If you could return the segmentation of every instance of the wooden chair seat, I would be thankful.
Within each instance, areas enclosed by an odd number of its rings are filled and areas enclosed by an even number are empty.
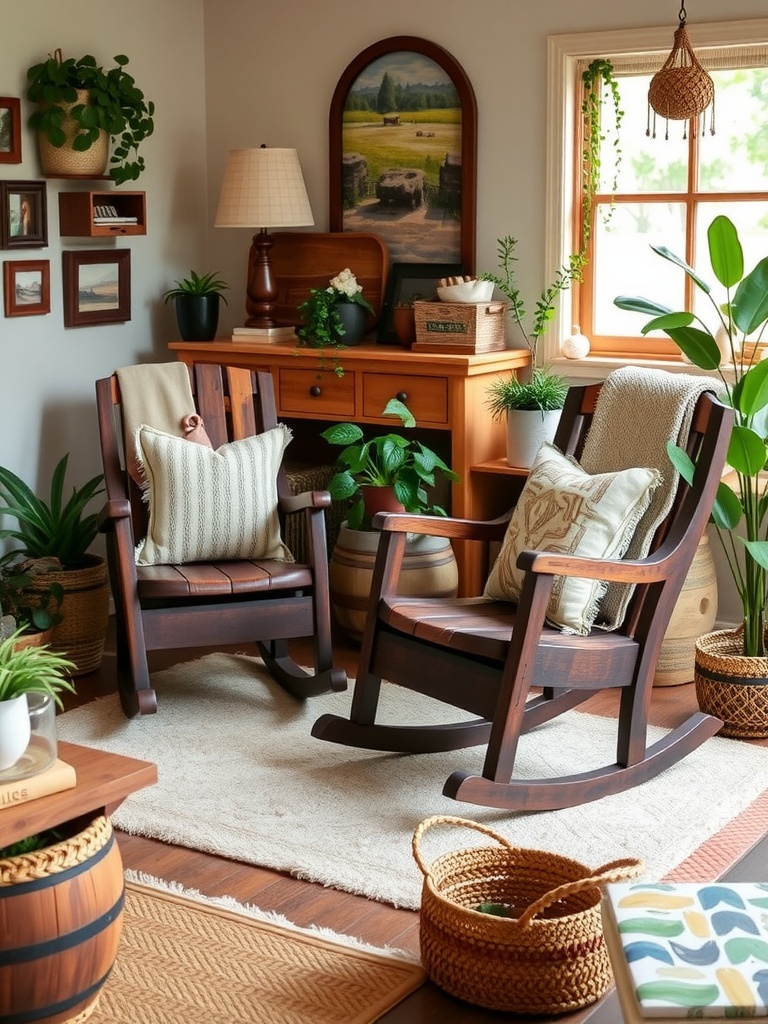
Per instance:
[[[118,688],[126,716],[156,712],[157,699],[149,677],[148,651],[207,646],[212,648],[254,642],[273,677],[298,699],[346,688],[346,672],[333,666],[325,514],[332,501],[326,490],[293,495],[283,465],[277,473],[278,514],[283,538],[287,515],[298,514],[305,520],[307,559],[301,563],[271,560],[240,560],[142,566],[135,564],[135,546],[147,530],[147,507],[122,458],[122,409],[118,378],[114,375],[96,382],[97,408],[107,499],[98,520],[106,539],[110,578],[115,607]],[[189,369],[195,407],[215,448],[272,429],[277,423],[272,375],[211,364],[197,364]],[[288,654],[288,640],[312,638],[314,669],[304,669]]]
[[[420,753],[455,750],[481,744],[487,746],[481,775],[458,768],[447,778],[442,794],[462,801],[512,810],[549,810],[580,804],[635,786],[674,764],[721,728],[721,720],[697,711],[653,745],[646,740],[656,658],[675,604],[708,519],[725,461],[734,414],[708,392],[698,399],[686,447],[697,468],[691,483],[678,479],[672,507],[655,533],[649,555],[636,559],[603,559],[544,551],[523,551],[516,560],[525,577],[517,605],[478,598],[430,599],[398,597],[398,578],[408,531],[485,542],[502,538],[512,512],[490,523],[399,514],[378,514],[374,522],[381,532],[350,716],[324,714],[313,724],[314,737],[366,749]],[[620,693],[615,760],[595,769],[573,771],[551,779],[515,778],[514,771],[520,735],[577,706],[601,690],[615,687]],[[596,627],[587,635],[570,635],[546,625],[548,604],[556,576],[594,579],[633,586],[632,597],[622,624],[610,633]],[[378,720],[378,704],[383,679],[478,716],[449,723],[421,720],[400,726]],[[555,441],[561,451],[579,457],[595,410],[600,386],[571,388]]]

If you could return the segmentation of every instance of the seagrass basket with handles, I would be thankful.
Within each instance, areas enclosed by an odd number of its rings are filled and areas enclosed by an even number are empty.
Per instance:
[[[700,710],[721,719],[724,724],[718,735],[732,738],[753,739],[768,737],[768,657],[748,657],[743,655],[743,626],[736,629],[714,631],[699,637],[695,644],[695,673],[694,678],[697,700]]]
[[[464,818],[437,815],[421,822],[413,834],[413,855],[424,876],[420,915],[420,948],[422,962],[432,981],[447,992],[470,1003],[490,1009],[525,1014],[563,1013],[587,1006],[603,996],[613,980],[601,924],[601,885],[638,876],[645,867],[638,859],[616,860],[593,870],[573,860],[552,853],[516,847],[488,827]],[[436,825],[471,829],[493,839],[495,845],[463,849],[438,856],[429,866],[421,852],[424,834]],[[509,917],[496,916],[474,909],[488,902],[508,909]]]

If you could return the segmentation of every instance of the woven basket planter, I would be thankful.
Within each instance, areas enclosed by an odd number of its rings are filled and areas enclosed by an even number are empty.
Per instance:
[[[724,724],[719,735],[728,737],[750,739],[768,737],[768,657],[745,657],[742,653],[742,635],[740,629],[714,631],[697,639],[695,655],[695,686],[698,703],[701,710],[722,720]]]
[[[73,824],[71,837],[39,851],[0,860],[0,918],[5,922],[0,931],[0,1019],[11,1021],[57,1022],[85,1020],[93,1009],[116,958],[122,925],[124,886],[122,862],[109,819],[99,816],[86,826]]]
[[[60,584],[64,591],[64,599],[61,607],[62,621],[54,627],[50,642],[53,649],[63,654],[75,663],[76,669],[72,671],[71,676],[79,676],[95,670],[101,665],[105,643],[109,616],[109,582],[106,560],[98,556],[88,555],[82,568],[35,574],[33,590],[45,593],[52,583]]]
[[[601,924],[600,885],[634,877],[644,869],[638,860],[615,861],[594,871],[573,860],[550,853],[514,847],[505,838],[477,823],[459,818],[438,816],[424,820],[413,834],[413,855],[424,876],[420,922],[421,959],[433,982],[456,997],[485,1008],[523,1014],[544,1014],[570,1012],[595,1002],[606,992],[613,978]],[[470,828],[492,838],[497,845],[467,849],[444,854],[427,867],[420,849],[425,831],[437,824]],[[500,917],[475,910],[482,902],[506,905],[515,916]]]

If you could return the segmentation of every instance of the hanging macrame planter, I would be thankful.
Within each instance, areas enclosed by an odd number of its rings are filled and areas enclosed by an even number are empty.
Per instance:
[[[664,138],[668,139],[668,120],[681,120],[687,122],[704,114],[702,125],[702,135],[706,130],[706,110],[711,104],[710,133],[715,134],[714,84],[711,77],[702,67],[693,50],[686,31],[686,12],[684,2],[679,11],[679,26],[674,35],[674,44],[670,54],[662,67],[651,79],[648,96],[649,108],[647,134],[656,137],[656,115],[663,117],[667,123]],[[688,136],[684,127],[683,139]],[[651,129],[651,108],[653,112]]]

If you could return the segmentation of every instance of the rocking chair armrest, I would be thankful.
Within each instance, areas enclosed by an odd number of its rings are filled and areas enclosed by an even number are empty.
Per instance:
[[[295,495],[286,495],[282,496],[280,504],[283,511],[287,513],[292,513],[309,508],[323,509],[331,507],[331,497],[329,491],[320,490],[316,491],[308,491]]]
[[[652,583],[665,579],[669,574],[669,566],[666,558],[658,551],[644,559],[634,560],[612,559],[598,559],[580,555],[528,550],[521,552],[517,560],[518,568],[536,573],[572,577],[578,577],[630,584]]]
[[[119,520],[131,517],[131,505],[127,498],[109,499],[97,514],[97,525],[100,532],[105,532],[113,527],[114,523]]]
[[[512,513],[511,510],[499,518],[488,521],[478,521],[441,516],[419,515],[404,513],[377,513],[373,519],[374,527],[386,532],[399,532],[423,534],[455,539],[487,541],[499,540],[503,538]]]

